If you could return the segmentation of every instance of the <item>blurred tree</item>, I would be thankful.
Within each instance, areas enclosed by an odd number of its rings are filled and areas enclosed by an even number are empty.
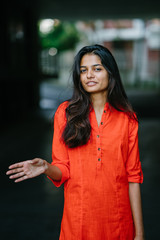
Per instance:
[[[74,24],[75,23],[63,22],[58,21],[60,20],[55,20],[55,24],[54,22],[52,29],[49,32],[45,33],[44,33],[39,30],[40,44],[43,50],[44,49],[53,47],[55,48],[60,52],[65,50],[74,49],[75,46],[78,41],[79,43],[80,38],[79,33]]]

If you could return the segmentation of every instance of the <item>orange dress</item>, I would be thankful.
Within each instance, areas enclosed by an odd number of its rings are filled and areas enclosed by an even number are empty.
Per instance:
[[[58,188],[64,182],[64,205],[63,216],[61,224],[60,240],[133,240],[134,236],[134,229],[128,191],[129,187],[129,182],[143,183],[143,175],[139,158],[138,139],[138,125],[137,121],[129,119],[127,114],[116,110],[112,108],[106,103],[99,128],[98,126],[94,109],[90,112],[91,134],[88,144],[72,149],[68,148],[64,143],[61,136],[66,123],[65,109],[68,103],[64,101],[58,108],[55,114],[54,123],[54,132],[53,143],[52,164],[57,166],[62,172],[62,179],[58,182],[51,180]]]

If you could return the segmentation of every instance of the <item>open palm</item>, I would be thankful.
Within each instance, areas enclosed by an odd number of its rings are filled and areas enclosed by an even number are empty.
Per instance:
[[[5,174],[10,175],[10,179],[15,179],[15,182],[20,182],[24,180],[38,176],[44,172],[45,168],[45,160],[38,158],[36,158],[32,160],[29,160],[17,163],[14,164],[9,166],[9,171]]]

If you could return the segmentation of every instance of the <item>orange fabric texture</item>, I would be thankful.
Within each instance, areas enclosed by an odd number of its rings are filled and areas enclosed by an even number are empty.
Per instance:
[[[118,111],[112,108],[106,103],[102,117],[100,126],[98,126],[94,109],[90,112],[91,134],[88,144],[72,149],[68,148],[64,143],[61,136],[66,123],[65,109],[69,103],[65,102],[60,105],[55,114],[54,123],[54,131],[52,155],[53,164],[57,166],[62,172],[62,178],[60,182],[52,181],[58,188],[64,182],[64,205],[63,216],[61,226],[60,240],[123,240],[133,240],[134,236],[134,229],[128,191],[129,187],[129,182],[143,183],[143,175],[139,158],[138,137],[138,122],[130,119],[127,114]]]

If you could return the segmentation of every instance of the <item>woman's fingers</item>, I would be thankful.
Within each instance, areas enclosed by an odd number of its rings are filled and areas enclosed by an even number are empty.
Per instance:
[[[12,179],[19,178],[23,176],[24,176],[24,172],[19,172],[19,173],[12,175],[8,178]]]
[[[43,160],[39,158],[34,158],[36,159],[32,159],[30,162],[34,165],[36,165],[36,164],[40,166],[41,165],[43,165]]]
[[[6,174],[8,175],[18,173],[23,171],[23,168],[15,168],[15,169],[7,171]]]
[[[24,162],[19,162],[21,163],[16,163],[9,166],[9,169],[19,168],[23,167]]]
[[[25,161],[18,163],[13,164],[9,166],[9,171],[6,172],[7,175],[13,174],[19,172],[21,172],[23,169],[25,165],[26,167],[26,163],[28,165],[29,164],[33,164],[34,161],[36,164],[37,159],[36,161],[32,160],[28,160],[26,161]]]
[[[30,160],[30,163],[35,164],[39,163],[40,161],[40,159],[38,158],[37,158]]]
[[[15,180],[16,183],[19,182],[23,181],[29,178],[25,175],[24,176],[19,178]]]

